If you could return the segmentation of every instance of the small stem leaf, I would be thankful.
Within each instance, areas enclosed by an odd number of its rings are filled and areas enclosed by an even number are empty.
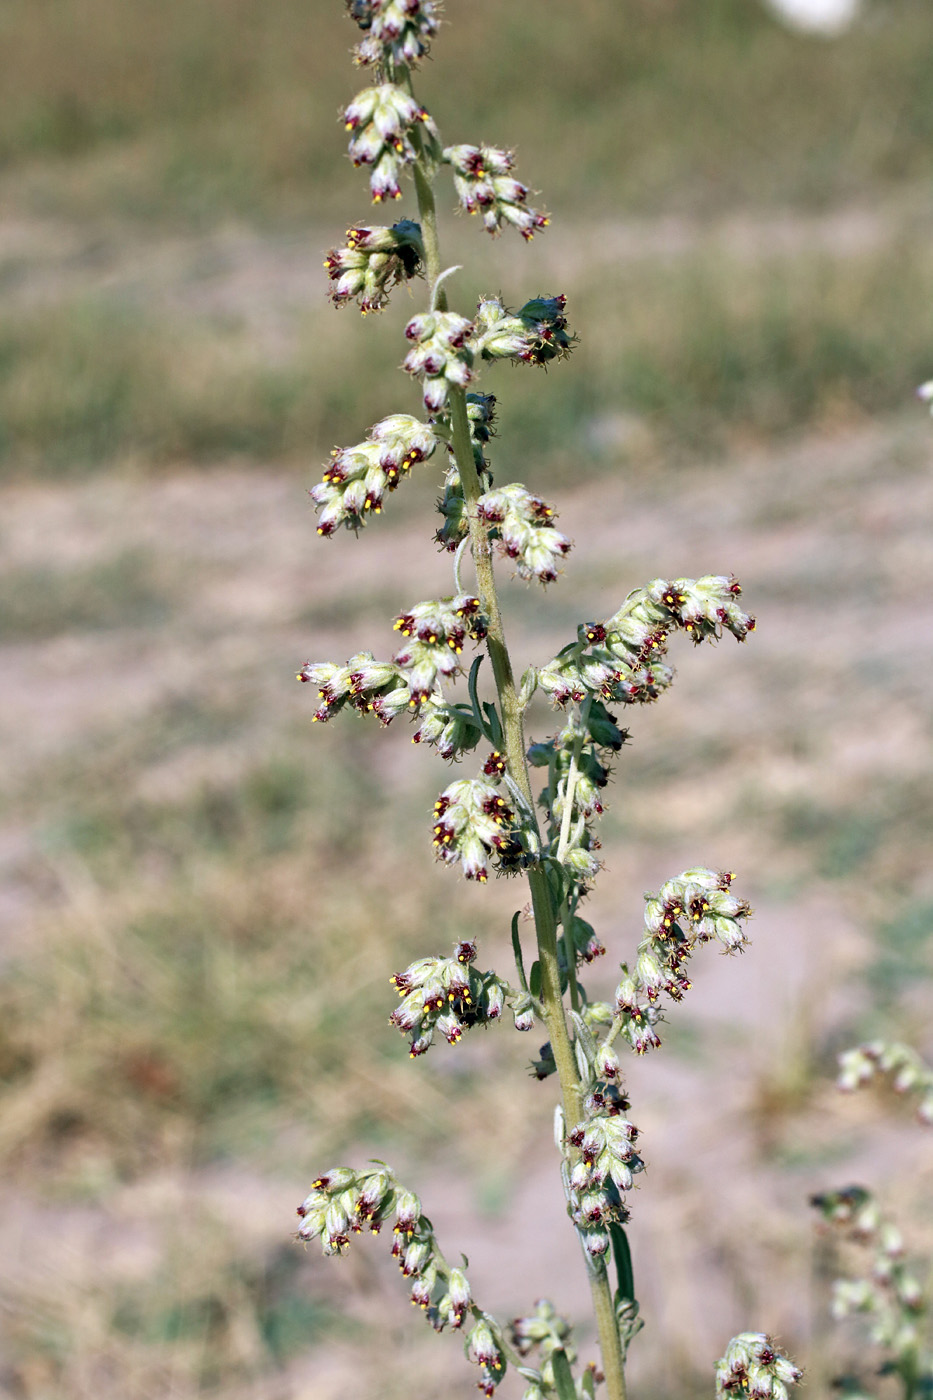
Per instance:
[[[575,1387],[569,1361],[563,1349],[556,1349],[551,1356],[551,1362],[553,1370],[555,1386],[559,1400],[577,1400]]]
[[[484,702],[482,707],[488,721],[491,740],[496,750],[500,749],[503,743],[503,729],[495,706],[489,702]]]
[[[591,1400],[595,1400],[596,1389],[595,1388],[596,1384],[593,1370],[588,1367],[583,1374],[581,1383],[584,1394]]]
[[[546,867],[549,882],[558,907],[564,903],[566,874],[564,869],[553,856],[542,856],[542,862]]]
[[[521,987],[524,991],[528,990],[524,966],[522,949],[518,926],[521,915],[519,910],[512,917],[511,930],[512,945],[517,970]]]
[[[483,656],[481,655],[476,657],[471,667],[468,679],[468,690],[473,709],[473,714],[477,725],[484,736],[495,746],[495,742],[484,718],[477,691],[477,679]]]
[[[577,1042],[581,1047],[591,1070],[597,1054],[597,1045],[592,1033],[581,1015],[572,1009],[569,1014],[577,1035]]]
[[[633,1272],[630,1248],[626,1233],[618,1222],[614,1222],[609,1225],[609,1230],[618,1278],[618,1288],[616,1298],[616,1306],[622,1300],[635,1300]]]
[[[541,997],[542,976],[542,972],[540,960],[535,960],[531,968],[529,979],[529,989],[533,997],[537,999]]]

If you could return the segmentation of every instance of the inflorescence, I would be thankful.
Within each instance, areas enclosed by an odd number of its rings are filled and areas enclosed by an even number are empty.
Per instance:
[[[389,1018],[418,1058],[440,1037],[454,1046],[467,1030],[500,1020],[507,1007],[519,1032],[558,1015],[565,1041],[560,1082],[577,1121],[557,1123],[567,1210],[586,1253],[591,1277],[605,1279],[605,1256],[612,1251],[623,1279],[628,1195],[643,1168],[617,1046],[640,1054],[659,1045],[662,994],[678,1002],[690,986],[686,967],[698,944],[716,941],[728,953],[744,948],[748,905],[732,893],[732,875],[701,868],[686,871],[646,898],[645,929],[631,969],[626,962],[612,1002],[590,1001],[576,974],[606,951],[579,906],[602,867],[594,822],[602,814],[613,763],[629,737],[608,707],[653,702],[674,679],[665,659],[670,638],[679,631],[698,643],[731,634],[742,642],[756,623],[741,607],[739,582],[726,575],[654,581],[631,592],[611,618],[578,626],[576,638],[543,665],[530,667],[514,692],[489,570],[493,552],[507,560],[522,581],[555,582],[572,547],[553,506],[520,482],[495,483],[487,456],[497,400],[477,387],[480,375],[495,361],[547,367],[567,357],[575,346],[563,295],[536,295],[514,311],[498,296],[482,295],[471,318],[450,309],[437,247],[432,182],[441,171],[452,176],[456,201],[492,234],[513,226],[527,242],[550,218],[529,205],[529,188],[516,178],[511,151],[483,144],[443,145],[434,119],[412,94],[410,77],[439,29],[440,5],[429,0],[345,0],[362,35],[354,56],[374,77],[342,114],[352,163],[367,170],[373,203],[402,198],[402,177],[414,173],[420,217],[385,225],[356,224],[324,260],[335,306],[355,302],[363,314],[383,310],[394,286],[428,274],[427,307],[407,320],[403,370],[419,383],[425,417],[396,412],[373,425],[363,442],[334,450],[322,480],[311,490],[322,538],[343,527],[358,533],[415,465],[430,460],[440,443],[445,464],[436,542],[453,556],[453,593],[415,604],[393,620],[402,644],[387,662],[362,651],[345,663],[309,661],[297,674],[318,692],[313,719],[324,723],[346,708],[388,724],[405,713],[417,724],[412,738],[451,762],[487,744],[478,774],[448,782],[435,803],[431,831],[435,855],[475,883],[528,870],[535,899],[550,901],[550,964],[544,983],[545,944],[526,976],[517,914],[511,931],[518,983],[475,968],[476,942],[460,939],[449,957],[421,957],[391,979],[400,1000]],[[318,1178],[300,1209],[299,1239],[320,1238],[325,1255],[342,1254],[352,1235],[394,1219],[392,1253],[434,1328],[465,1331],[467,1356],[480,1368],[479,1389],[491,1397],[510,1361],[527,1382],[525,1400],[594,1396],[598,1373],[592,1364],[574,1381],[570,1327],[544,1299],[506,1330],[475,1304],[464,1270],[447,1265],[419,1202],[382,1163],[360,1172],[339,1166]],[[717,1391],[783,1399],[800,1374],[762,1333],[734,1338],[717,1371]],[[466,645],[488,639],[497,679],[497,702],[479,699],[480,656],[470,665],[466,699],[451,700],[448,689],[466,669]],[[522,750],[522,716],[537,693],[560,713],[558,730]],[[621,1286],[613,1307],[621,1356],[640,1325],[637,1303]],[[562,1045],[555,1035],[531,1064],[536,1079],[556,1071]],[[476,572],[475,594],[460,579],[468,545]],[[572,1044],[555,998],[569,992]],[[534,803],[525,760],[545,781]],[[537,1347],[541,1370],[524,1364]]]
[[[787,1400],[790,1386],[800,1382],[803,1372],[778,1351],[775,1342],[765,1334],[746,1332],[732,1339],[716,1368],[716,1380],[717,1396],[748,1396],[755,1400]]]

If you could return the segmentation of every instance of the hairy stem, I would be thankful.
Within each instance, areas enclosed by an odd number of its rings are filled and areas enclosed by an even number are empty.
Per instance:
[[[575,735],[570,768],[568,772],[556,860],[562,865],[569,843],[574,799],[579,772],[579,763],[582,750],[583,736],[582,724],[589,712],[590,703],[587,699],[581,712],[581,726]],[[568,972],[571,1005],[574,1011],[580,1011],[580,996],[576,973],[576,954],[569,928],[569,902],[566,898],[562,907],[561,921],[564,931],[563,939],[565,960]]]
[[[487,645],[498,697],[508,771],[533,813],[534,803],[526,761],[522,714],[500,610],[488,532],[476,509],[483,489],[475,465],[464,390],[451,386],[449,397],[453,450],[465,503],[478,592],[488,624]],[[541,1004],[559,1079],[566,1122],[573,1125],[581,1118],[581,1086],[561,993],[557,936],[557,909],[545,867],[537,866],[528,871],[541,975]],[[609,1400],[627,1400],[623,1358],[611,1287],[603,1260],[588,1260],[588,1273]],[[433,291],[441,270],[435,201],[431,184],[420,158],[414,164],[414,174],[429,285]],[[446,291],[437,290],[436,309],[447,309]]]

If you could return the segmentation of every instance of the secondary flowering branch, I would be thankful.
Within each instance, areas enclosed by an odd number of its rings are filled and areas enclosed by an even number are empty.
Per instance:
[[[330,1169],[313,1181],[310,1192],[297,1210],[301,1223],[296,1236],[302,1242],[320,1239],[325,1257],[342,1254],[349,1247],[351,1236],[367,1230],[378,1235],[385,1224],[394,1216],[392,1253],[404,1278],[410,1281],[411,1304],[420,1308],[437,1333],[448,1328],[465,1334],[465,1355],[481,1369],[478,1387],[490,1397],[505,1373],[509,1358],[521,1364],[521,1357],[511,1348],[504,1329],[475,1303],[465,1269],[450,1265],[440,1249],[432,1226],[416,1194],[400,1185],[392,1169],[378,1162],[372,1168],[359,1171],[343,1166]]]
[[[896,1093],[919,1095],[920,1101],[916,1109],[918,1119],[928,1125],[933,1125],[933,1072],[913,1049],[901,1043],[878,1040],[865,1043],[840,1055],[837,1086],[846,1093],[887,1075]]]
[[[868,1318],[870,1340],[883,1354],[882,1370],[899,1375],[903,1383],[906,1400],[933,1388],[933,1356],[929,1336],[932,1300],[918,1277],[917,1268],[906,1257],[902,1233],[889,1221],[885,1220],[873,1194],[861,1186],[854,1186],[813,1196],[810,1203],[819,1211],[823,1230],[831,1230],[849,1246],[854,1265],[850,1272],[833,1283],[831,1310],[837,1320],[856,1314]]]

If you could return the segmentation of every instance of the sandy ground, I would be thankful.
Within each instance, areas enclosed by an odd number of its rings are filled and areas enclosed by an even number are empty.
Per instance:
[[[933,488],[928,425],[913,419],[709,465],[674,478],[603,479],[557,493],[562,525],[577,543],[554,597],[558,621],[519,585],[518,651],[530,658],[570,634],[569,619],[608,612],[634,583],[658,574],[736,571],[760,626],[748,646],[678,654],[679,683],[661,706],[633,717],[637,745],[626,758],[592,916],[616,962],[635,943],[640,891],[694,862],[736,867],[757,908],[751,952],[739,960],[707,958],[683,1014],[686,1040],[629,1068],[629,1085],[649,1167],[633,1200],[635,1269],[648,1330],[633,1346],[632,1375],[642,1394],[669,1394],[684,1373],[713,1360],[722,1340],[745,1326],[768,1328],[804,1347],[813,1330],[808,1192],[858,1176],[915,1202],[933,1183],[929,1141],[907,1124],[879,1123],[876,1105],[837,1099],[829,1085],[830,1049],[864,1013],[872,991],[859,974],[870,962],[882,891],[814,874],[805,851],[782,840],[774,815],[786,803],[860,804],[883,786],[930,782],[929,699],[933,645]],[[0,749],[9,787],[20,794],[47,765],[145,717],[168,695],[207,694],[228,683],[253,688],[258,726],[300,718],[307,698],[289,679],[296,660],[389,643],[373,597],[387,594],[389,610],[446,587],[447,561],[419,544],[430,531],[427,491],[412,488],[413,521],[394,497],[383,527],[325,544],[315,540],[310,509],[294,474],[218,468],[210,473],[3,490],[4,568],[79,567],[121,549],[150,554],[177,589],[171,624],[142,634],[88,631],[4,646]],[[239,1166],[159,1176],[120,1189],[105,1204],[64,1205],[49,1232],[46,1205],[26,1180],[4,1195],[0,1223],[5,1294],[40,1299],[52,1273],[91,1305],[93,1271],[140,1277],[157,1257],[159,1221],[193,1212],[231,1220],[258,1252],[287,1237],[306,1164],[295,1163],[293,1184]],[[492,1308],[515,1314],[546,1289],[571,1314],[586,1315],[584,1273],[563,1214],[543,1088],[521,1082],[514,1137],[493,1206],[452,1160],[435,1169],[429,1142],[421,1193],[443,1239],[470,1256],[476,1293]],[[308,1255],[310,1288],[337,1295],[426,1380],[419,1393],[469,1385],[453,1348],[403,1329],[406,1305],[392,1293],[391,1271],[356,1252],[336,1268]],[[361,1363],[356,1344],[328,1343],[273,1381],[244,1382],[244,1394],[372,1400],[384,1393],[377,1363]],[[20,951],[47,903],[77,896],[29,881],[30,827],[15,820],[0,830],[0,856],[8,876],[0,909],[7,950]],[[196,783],[212,765],[237,764],[237,754],[217,745],[126,776],[150,792]],[[931,895],[930,873],[917,852],[885,857],[918,898]],[[385,781],[409,783],[424,754],[386,742]],[[328,625],[328,611],[349,595],[360,602],[357,616]],[[491,1061],[483,1046],[463,1050],[482,1072]],[[491,891],[503,914],[516,895],[510,886]],[[461,904],[476,894],[461,884],[452,897]],[[628,808],[626,764],[635,793]]]
[[[678,684],[659,706],[635,715],[605,831],[606,865],[589,914],[610,951],[591,991],[609,993],[615,966],[637,943],[641,892],[694,863],[735,869],[757,912],[743,959],[706,958],[664,1050],[629,1067],[629,1086],[649,1168],[632,1200],[635,1273],[647,1329],[632,1347],[631,1374],[639,1396],[672,1396],[713,1361],[731,1333],[750,1326],[775,1331],[804,1354],[818,1395],[824,1349],[807,1194],[857,1178],[880,1188],[930,1236],[930,1137],[870,1099],[840,1100],[831,1087],[833,1056],[871,1012],[878,929],[904,908],[933,902],[929,847],[933,650],[933,431],[921,412],[673,472],[591,473],[582,461],[552,493],[575,549],[546,603],[517,583],[504,585],[519,664],[544,660],[573,635],[575,621],[611,613],[629,589],[652,577],[736,572],[760,627],[747,646],[677,652]],[[245,770],[253,744],[306,722],[309,696],[293,679],[296,663],[391,647],[390,618],[405,604],[450,590],[448,560],[431,549],[433,483],[412,482],[361,540],[318,541],[303,478],[279,466],[217,465],[196,474],[182,463],[155,480],[105,474],[73,484],[0,486],[0,573],[82,572],[123,555],[143,560],[168,609],[158,624],[69,628],[0,644],[0,761],[7,812],[0,816],[0,959],[41,957],[43,930],[95,898],[78,867],[49,861],[42,834],[56,773],[145,726],[167,703],[248,697],[248,717],[229,740],[185,743],[176,752],[127,765],[125,783],[154,801]],[[160,1169],[88,1201],[50,1201],[41,1177],[19,1172],[0,1200],[0,1297],[12,1326],[29,1311],[56,1327],[66,1298],[70,1322],[107,1349],[106,1282],[145,1279],[163,1256],[166,1238],[202,1221],[257,1259],[288,1242],[307,1177],[327,1164],[299,1158],[267,1172],[250,1163]],[[489,1116],[506,1113],[499,1141],[473,1100],[463,1131],[488,1144],[488,1160],[419,1142],[409,1164],[448,1253],[467,1252],[478,1298],[512,1316],[545,1291],[571,1315],[587,1315],[583,1267],[564,1217],[550,1127],[552,1089],[521,1077],[505,1097],[490,1090]],[[295,332],[294,307],[320,296],[319,238],[266,239],[243,231],[128,250],[52,224],[0,224],[0,259],[21,271],[3,287],[13,304],[51,305],[78,291],[114,288],[150,305],[244,318],[264,354],[288,350]],[[335,1335],[270,1378],[246,1311],[239,1336],[244,1400],[385,1400],[470,1393],[458,1348],[414,1327],[385,1253],[361,1247],[336,1266],[307,1253],[308,1293],[337,1303],[372,1334],[373,1350]],[[806,220],[738,220],[699,231],[719,255],[826,248],[859,252],[882,243],[884,222],[867,208]],[[574,258],[676,257],[696,247],[698,229],[675,220],[591,229],[585,249],[571,232],[549,234],[540,268],[556,273]],[[427,841],[411,858],[427,891],[446,890],[452,917],[507,927],[517,891],[503,881],[481,894],[432,865]],[[393,730],[375,760],[387,807],[393,791],[421,801],[427,756]],[[819,821],[872,813],[878,830],[866,853],[833,871],[818,859]],[[929,983],[919,976],[901,991],[901,1028],[929,1051]],[[31,1400],[55,1394],[53,1374],[38,1354],[0,1393]],[[457,1091],[451,1058],[438,1050],[410,1070]],[[76,1397],[117,1393],[100,1368],[72,1374]],[[492,1038],[462,1047],[460,1063],[494,1077]],[[189,1395],[168,1371],[155,1391],[141,1369],[135,1394]],[[602,440],[633,431],[609,412],[590,428]],[[793,813],[818,813],[809,837],[793,835]],[[8,1105],[0,1136],[17,1135]]]

